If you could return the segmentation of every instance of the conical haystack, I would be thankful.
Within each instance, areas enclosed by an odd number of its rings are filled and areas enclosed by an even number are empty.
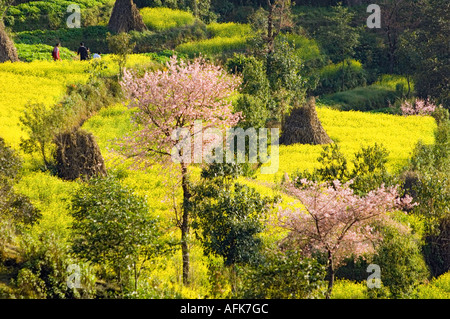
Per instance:
[[[15,62],[19,61],[18,54],[13,42],[9,37],[5,30],[5,27],[2,21],[0,21],[0,63],[2,63],[8,61]]]
[[[66,180],[73,180],[80,178],[86,180],[94,176],[102,176],[106,175],[106,171],[105,164],[98,145],[93,135],[83,130],[75,130],[75,131],[58,134],[55,140],[57,146],[56,153],[57,169],[59,177]]]
[[[280,143],[284,145],[289,145],[298,143],[303,144],[310,144],[315,145],[332,143],[332,141],[323,128],[317,114],[316,109],[315,100],[312,96],[304,106],[293,109],[290,115],[285,120],[283,124],[281,137],[280,138]]]
[[[128,32],[133,30],[138,31],[143,31],[147,29],[142,17],[138,9],[132,0],[116,0],[109,22],[108,27],[111,31],[118,33],[124,32]]]

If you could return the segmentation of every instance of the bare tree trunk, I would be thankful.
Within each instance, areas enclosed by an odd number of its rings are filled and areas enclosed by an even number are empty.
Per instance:
[[[190,208],[189,202],[191,195],[189,188],[188,176],[187,165],[183,163],[181,166],[182,178],[183,200],[183,212],[181,224],[181,246],[182,250],[183,278],[183,283],[185,286],[189,284],[189,271],[190,267],[189,256],[189,244],[188,240],[189,232],[189,216]]]
[[[5,29],[5,26],[0,16],[0,63],[6,62],[8,61],[15,62],[19,61],[18,54],[13,42],[9,37]]]

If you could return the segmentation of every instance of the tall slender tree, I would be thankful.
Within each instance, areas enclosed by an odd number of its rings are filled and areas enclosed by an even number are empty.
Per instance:
[[[241,83],[240,78],[228,75],[221,67],[209,64],[200,59],[187,63],[177,61],[177,57],[172,57],[165,70],[146,73],[142,78],[138,78],[129,71],[125,70],[121,84],[127,97],[130,101],[129,107],[137,108],[135,119],[137,126],[137,131],[125,139],[121,145],[123,153],[138,162],[150,164],[157,163],[163,163],[173,168],[178,166],[179,178],[183,196],[181,210],[174,205],[177,223],[181,231],[181,244],[183,267],[183,282],[186,286],[189,282],[189,240],[190,218],[190,199],[192,195],[189,178],[189,167],[192,162],[198,162],[195,156],[202,155],[212,145],[212,141],[203,135],[208,128],[217,129],[222,129],[236,125],[241,118],[241,113],[232,114],[232,103],[230,98]],[[185,147],[183,145],[191,146],[194,141],[194,156],[191,147]],[[198,121],[202,121],[199,128]]]
[[[334,14],[327,19],[329,24],[320,28],[318,33],[318,37],[323,47],[327,52],[331,59],[335,63],[342,62],[342,91],[345,87],[345,75],[346,61],[354,57],[355,49],[359,43],[359,34],[358,29],[351,24],[354,14],[346,7],[345,7],[340,4],[333,8]]]

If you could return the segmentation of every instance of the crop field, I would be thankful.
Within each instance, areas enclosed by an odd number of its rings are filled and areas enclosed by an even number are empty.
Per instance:
[[[1,50],[7,45],[0,41],[0,299],[262,299],[450,299],[450,257],[448,253],[450,136],[449,99],[445,84],[446,57],[441,47],[448,18],[437,19],[434,12],[449,10],[444,0],[424,0],[420,8],[401,1],[399,12],[421,17],[417,24],[406,25],[394,9],[398,46],[395,52],[384,29],[375,32],[362,27],[367,18],[366,5],[327,4],[335,1],[273,1],[97,0],[55,0],[25,1],[7,6],[0,0],[0,37],[11,38],[10,51]],[[200,119],[204,125],[223,128],[278,128],[292,144],[278,146],[278,155],[265,163],[237,165],[174,162],[174,133],[180,128],[194,130],[192,124]],[[80,5],[80,29],[67,26],[69,4]],[[76,52],[81,41],[101,57],[82,62]],[[380,267],[382,286],[371,287],[367,276],[370,265]],[[109,20],[116,5],[128,17],[127,31],[121,32],[121,22]],[[61,61],[54,61],[51,54],[54,44],[61,43]],[[297,176],[307,176],[311,181],[290,183]],[[262,174],[261,167],[275,167],[273,174]],[[68,282],[74,265],[76,288]],[[200,139],[203,149],[210,147],[207,137]],[[270,139],[269,157],[276,143]],[[185,156],[184,147],[177,155]],[[311,112],[311,101],[317,112]]]

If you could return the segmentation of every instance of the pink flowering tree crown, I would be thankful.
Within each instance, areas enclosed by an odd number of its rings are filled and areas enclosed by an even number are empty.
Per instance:
[[[167,165],[174,163],[179,164],[179,180],[183,193],[183,198],[181,210],[174,204],[177,225],[181,231],[181,242],[183,270],[183,281],[185,285],[189,284],[189,251],[190,207],[189,202],[191,194],[188,169],[193,157],[198,157],[199,149],[203,160],[203,154],[220,142],[220,134],[204,134],[206,130],[223,130],[236,125],[241,118],[241,113],[233,114],[232,109],[232,97],[240,86],[242,80],[238,77],[229,75],[221,67],[207,63],[202,59],[197,59],[192,62],[183,62],[173,56],[167,64],[165,69],[152,72],[146,72],[141,78],[129,70],[124,70],[124,75],[120,84],[129,102],[128,107],[135,109],[133,119],[136,125],[136,131],[123,139],[119,146],[126,157],[132,158],[135,165],[159,163]],[[173,202],[177,203],[174,195]]]
[[[426,100],[422,99],[417,99],[413,102],[405,101],[402,104],[400,108],[402,112],[402,115],[406,116],[411,115],[422,115],[420,116],[430,115],[436,110],[437,106],[429,99]]]
[[[345,259],[352,256],[356,257],[375,252],[375,244],[382,238],[373,226],[375,222],[386,222],[390,219],[388,212],[406,205],[410,205],[411,198],[400,199],[396,187],[386,188],[382,186],[378,189],[370,192],[364,197],[357,196],[349,186],[351,182],[342,185],[339,181],[334,181],[332,185],[315,183],[306,180],[302,180],[303,187],[299,188],[295,187],[295,183],[286,184],[286,191],[301,202],[305,208],[289,208],[281,209],[279,214],[280,226],[290,231],[287,239],[301,247],[306,255],[311,255],[315,250],[327,254],[328,262],[328,272],[330,277],[329,288],[327,295],[329,297],[333,283],[335,270]]]
[[[129,102],[128,108],[137,108],[133,118],[138,130],[125,138],[121,146],[124,153],[139,160],[147,161],[150,157],[162,161],[167,161],[173,149],[178,144],[174,131],[183,128],[189,130],[189,136],[182,136],[186,139],[190,138],[194,139],[197,134],[201,134],[208,128],[222,129],[236,125],[241,118],[241,113],[232,113],[232,104],[231,97],[235,94],[241,83],[241,78],[229,75],[221,67],[210,64],[200,58],[190,62],[179,61],[174,55],[167,64],[165,69],[152,72],[147,72],[141,77],[137,77],[131,70],[125,70],[121,85]],[[213,141],[206,139],[200,140],[202,149],[208,148]],[[196,121],[203,121],[200,129],[195,125]]]

